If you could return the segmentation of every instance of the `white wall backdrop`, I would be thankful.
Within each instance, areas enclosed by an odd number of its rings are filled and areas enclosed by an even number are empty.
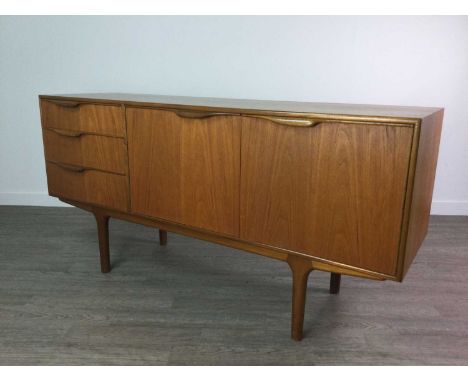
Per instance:
[[[0,204],[61,205],[53,198],[48,197],[43,157],[37,94],[92,92],[134,92],[160,94],[330,102],[390,104],[446,107],[432,214],[468,214],[468,17],[0,17]]]

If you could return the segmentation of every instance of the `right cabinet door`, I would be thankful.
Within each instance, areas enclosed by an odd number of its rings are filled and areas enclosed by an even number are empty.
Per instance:
[[[404,200],[413,132],[411,127],[400,126],[339,123],[322,123],[313,127],[290,126],[255,117],[245,117],[242,121],[241,166],[241,188],[240,237],[245,240],[270,245],[393,276],[396,269]]]

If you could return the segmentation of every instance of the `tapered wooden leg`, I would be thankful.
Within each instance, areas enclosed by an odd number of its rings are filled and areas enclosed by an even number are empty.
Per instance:
[[[159,229],[159,239],[160,245],[164,246],[165,245],[167,244],[167,231],[166,231]]]
[[[109,231],[108,229],[109,217],[99,212],[94,212],[97,224],[99,244],[101,272],[106,273],[110,272],[110,265],[109,242]]]
[[[335,273],[331,273],[330,278],[330,294],[338,294],[340,289],[341,275],[342,274]]]
[[[288,255],[287,261],[292,271],[293,275],[292,306],[291,336],[294,340],[299,341],[303,338],[303,327],[305,304],[306,299],[307,283],[309,274],[313,269],[310,261],[307,260],[300,256]]]

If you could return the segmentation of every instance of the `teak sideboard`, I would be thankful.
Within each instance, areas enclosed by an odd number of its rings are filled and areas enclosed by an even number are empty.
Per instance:
[[[61,96],[39,95],[49,195],[94,213],[98,227],[101,272],[110,272],[108,221],[110,217],[159,228],[160,245],[166,244],[167,230],[285,261],[290,265],[293,278],[292,307],[292,339],[301,340],[308,275],[313,270],[331,272],[330,293],[339,293],[341,274],[379,280],[403,280],[427,232],[443,115],[443,108],[433,108],[309,103],[120,94],[79,94]]]

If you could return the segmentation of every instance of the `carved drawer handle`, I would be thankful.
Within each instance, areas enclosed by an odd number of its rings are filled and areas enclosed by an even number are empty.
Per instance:
[[[58,129],[54,128],[50,128],[52,131],[59,135],[70,137],[79,137],[83,135],[84,134],[83,132],[66,130]]]
[[[174,112],[180,117],[184,118],[199,119],[208,118],[217,116],[238,115],[238,114],[225,113],[221,112],[211,112],[180,110],[175,110]]]
[[[71,101],[55,100],[47,100],[47,101],[55,104],[62,107],[69,108],[75,108],[80,106],[80,103],[75,101]]]
[[[252,115],[254,116],[249,116],[251,117],[265,119],[278,124],[299,127],[313,127],[318,125],[322,122],[321,121],[299,118],[294,118],[278,117],[270,116]]]
[[[61,163],[57,162],[51,162],[65,170],[75,172],[81,173],[87,170],[86,169],[86,168],[78,166],[66,164]]]

